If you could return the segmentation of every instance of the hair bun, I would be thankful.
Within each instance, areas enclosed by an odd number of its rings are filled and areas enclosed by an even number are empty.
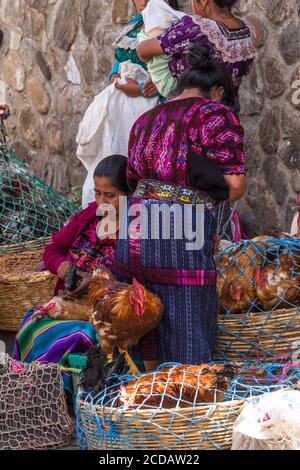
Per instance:
[[[188,53],[188,64],[189,64],[191,68],[204,69],[209,69],[213,67],[214,65],[211,59],[209,51],[207,47],[207,46],[200,44],[194,44],[190,49]]]

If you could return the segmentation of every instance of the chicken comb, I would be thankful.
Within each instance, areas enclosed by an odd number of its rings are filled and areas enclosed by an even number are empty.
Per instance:
[[[133,306],[134,304],[135,312],[139,316],[144,314],[145,310],[145,303],[146,299],[145,296],[144,291],[140,283],[134,278],[133,280],[133,284],[135,291],[135,296],[131,291],[130,298],[130,302]]]

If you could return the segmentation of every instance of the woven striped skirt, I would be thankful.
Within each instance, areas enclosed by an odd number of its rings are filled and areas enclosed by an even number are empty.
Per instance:
[[[119,277],[127,281],[134,277],[141,282],[151,291],[159,295],[164,305],[164,317],[157,329],[143,338],[138,346],[131,351],[134,357],[146,360],[155,360],[196,364],[212,360],[215,344],[217,307],[216,284],[216,273],[214,259],[214,237],[216,229],[216,211],[214,206],[207,204],[200,215],[196,204],[181,204],[159,199],[143,199],[134,197],[129,200],[127,210],[123,212],[120,235],[115,254],[116,260],[114,270]],[[201,248],[193,249],[187,244],[192,240],[188,230],[203,232],[204,243]],[[181,237],[178,235],[181,228]]]
[[[99,343],[96,331],[88,322],[70,321],[66,321],[56,320],[49,318],[36,319],[34,316],[35,310],[31,309],[25,316],[16,338],[14,350],[14,358],[23,362],[30,363],[34,361],[40,362],[41,364],[54,363],[65,365],[65,360],[70,353],[87,353],[91,347]],[[71,375],[67,373],[63,373],[64,387],[68,392],[72,393],[72,384]]]

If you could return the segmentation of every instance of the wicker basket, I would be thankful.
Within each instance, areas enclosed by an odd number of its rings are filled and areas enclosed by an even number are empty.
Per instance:
[[[93,409],[89,403],[79,400],[78,405],[78,410],[87,445],[89,450],[156,450],[160,449],[175,450],[207,450],[230,449],[232,444],[232,433],[233,425],[240,411],[246,400],[231,401],[214,404],[202,405],[194,407],[181,408],[176,412],[170,409],[158,411],[144,410],[124,411],[121,417],[115,409],[115,424],[113,430],[113,438],[99,437],[99,423],[110,420],[111,410],[105,411],[100,406]],[[103,427],[103,433],[107,433],[107,428]]]
[[[50,243],[52,238],[50,237],[45,237],[47,238],[42,238],[22,244],[2,245],[0,245],[0,256],[6,256],[18,254],[21,254],[28,251],[29,252],[35,251],[43,249],[46,245]]]
[[[272,361],[289,356],[293,351],[295,347],[294,343],[300,340],[300,308],[296,308],[275,310],[271,312],[263,312],[243,314],[218,314],[218,336],[216,354],[217,359],[223,359],[235,362],[242,362],[249,359],[254,360]]]
[[[43,272],[32,271],[42,257],[42,250],[32,252],[27,252],[17,255],[0,257],[0,330],[7,331],[17,331],[21,323],[26,312],[31,308],[42,304],[51,299],[57,280],[57,278],[47,271]]]

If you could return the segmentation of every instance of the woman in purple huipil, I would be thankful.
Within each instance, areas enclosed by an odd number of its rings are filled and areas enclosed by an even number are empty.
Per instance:
[[[187,53],[192,44],[199,43],[208,47],[211,59],[215,62],[224,66],[231,75],[233,80],[236,97],[243,77],[249,73],[254,60],[255,52],[253,41],[254,31],[249,23],[234,16],[230,10],[238,0],[192,0],[193,16],[187,15],[180,21],[175,23],[171,28],[156,39],[151,39],[140,44],[137,48],[137,52],[141,60],[147,62],[155,56],[166,54],[170,56],[169,66],[170,72],[174,77],[179,78],[186,68],[186,61]]]
[[[246,188],[244,148],[244,131],[232,109],[234,91],[231,77],[224,68],[211,62],[209,52],[203,45],[193,45],[188,55],[189,66],[179,81],[180,94],[175,98],[151,110],[139,118],[131,131],[127,177],[129,185],[134,192],[129,201],[128,214],[124,213],[121,226],[129,230],[129,237],[120,236],[116,249],[114,269],[119,276],[129,279],[135,277],[160,296],[165,308],[163,320],[155,332],[142,339],[137,349],[131,352],[145,361],[146,369],[150,370],[160,362],[174,362],[198,364],[212,360],[215,344],[217,307],[216,284],[216,269],[214,259],[214,244],[217,225],[217,206],[222,200],[236,200],[242,196]],[[204,238],[204,245],[199,244],[187,229]],[[139,221],[134,220],[136,212],[142,213]],[[188,243],[194,238],[196,243],[192,246]],[[200,208],[204,210],[201,218]]]

